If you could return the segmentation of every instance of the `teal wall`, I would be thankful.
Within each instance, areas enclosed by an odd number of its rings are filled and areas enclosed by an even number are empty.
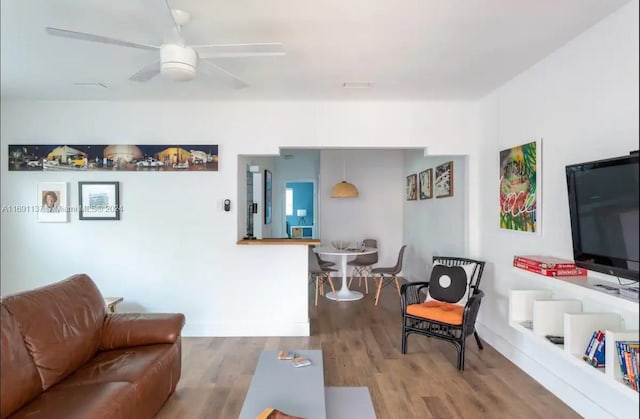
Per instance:
[[[306,221],[304,225],[311,226],[313,225],[314,215],[314,207],[313,184],[312,182],[288,182],[285,187],[293,189],[293,215],[285,217],[289,227],[300,225],[299,218],[296,214],[298,209],[307,209],[307,214],[304,221]]]

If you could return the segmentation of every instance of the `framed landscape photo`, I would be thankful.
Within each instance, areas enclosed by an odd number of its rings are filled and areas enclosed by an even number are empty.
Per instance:
[[[436,166],[435,175],[435,194],[436,198],[452,197],[454,192],[453,185],[454,185],[453,170],[453,161],[449,161],[438,166]]]
[[[120,220],[119,182],[79,182],[79,220]]]
[[[433,169],[429,168],[419,173],[419,197],[421,200],[425,199],[429,199],[433,197],[433,190],[432,186],[433,174]]]
[[[37,193],[37,218],[39,222],[68,222],[67,193],[67,182],[46,182],[38,184]]]
[[[406,177],[406,199],[409,200],[416,200],[417,198],[417,174],[413,174]]]

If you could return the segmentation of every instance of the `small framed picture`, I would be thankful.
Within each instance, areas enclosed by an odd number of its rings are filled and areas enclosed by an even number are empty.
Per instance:
[[[416,200],[417,198],[417,174],[407,175],[406,188],[406,199],[409,200]]]
[[[120,220],[119,182],[79,182],[79,220]]]
[[[47,182],[38,184],[37,193],[37,212],[38,216],[37,218],[39,222],[68,222],[67,193],[67,182]]]
[[[435,176],[435,190],[436,198],[452,197],[454,193],[453,184],[454,179],[453,166],[453,161],[449,161],[440,165],[436,167]]]
[[[421,200],[425,199],[429,199],[433,197],[433,190],[432,186],[433,176],[433,169],[429,168],[419,173],[419,197]]]

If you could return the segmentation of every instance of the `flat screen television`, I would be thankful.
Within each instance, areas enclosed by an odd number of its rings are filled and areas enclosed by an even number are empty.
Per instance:
[[[639,281],[640,254],[639,237],[639,163],[638,152],[626,156],[565,166],[566,172],[574,258],[577,266],[618,277]]]

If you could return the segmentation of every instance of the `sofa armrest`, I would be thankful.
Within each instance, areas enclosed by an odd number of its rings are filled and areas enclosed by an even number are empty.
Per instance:
[[[184,314],[178,313],[167,314],[161,313],[115,313],[113,314],[107,314],[104,321],[100,346],[99,350],[110,350],[118,348],[153,344],[170,343],[175,343],[179,337],[185,322]]]

